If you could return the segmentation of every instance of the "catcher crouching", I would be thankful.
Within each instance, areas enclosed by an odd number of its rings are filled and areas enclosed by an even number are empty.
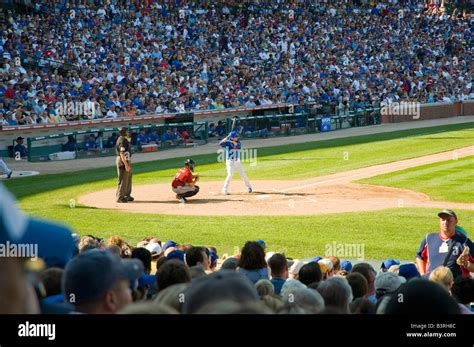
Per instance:
[[[195,184],[199,181],[199,176],[193,173],[196,163],[191,159],[187,159],[185,162],[184,167],[179,170],[175,176],[172,182],[172,189],[176,194],[176,198],[182,202],[187,201],[186,198],[196,195],[199,191],[199,187]]]

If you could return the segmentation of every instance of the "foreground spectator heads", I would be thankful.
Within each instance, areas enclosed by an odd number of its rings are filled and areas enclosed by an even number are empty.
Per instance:
[[[302,288],[297,288],[287,293],[283,299],[284,301],[284,307],[281,313],[296,314],[316,314],[320,313],[324,310],[325,306],[324,300],[322,296],[314,289],[301,287]]]
[[[255,241],[248,241],[243,247],[239,261],[238,267],[238,271],[247,277],[251,282],[255,284],[258,280],[263,279],[269,279],[268,269],[267,264],[265,260],[265,253],[264,249],[261,244]]]
[[[200,265],[203,267],[204,271],[206,271],[210,270],[210,261],[209,257],[206,252],[206,249],[203,247],[192,247],[187,250],[186,251],[185,256],[186,262],[187,264],[190,268],[195,266]]]
[[[354,265],[351,271],[352,272],[357,272],[363,275],[366,279],[368,283],[368,288],[367,297],[372,303],[376,303],[375,288],[375,280],[377,273],[374,268],[370,264],[366,263],[359,263],[355,265]]]
[[[420,315],[428,315],[460,314],[460,309],[458,304],[449,294],[446,290],[436,283],[421,279],[412,279],[402,286],[391,297],[382,313],[389,314]]]
[[[452,289],[452,294],[454,298],[458,301],[460,309],[462,314],[474,314],[474,309],[469,305],[474,302],[474,278],[466,278],[458,277],[454,282]]]
[[[234,303],[238,305],[257,304],[259,300],[257,290],[244,274],[228,271],[219,271],[208,276],[201,278],[194,282],[192,286],[185,292],[185,302],[183,306],[183,313],[187,314],[196,313],[208,305],[221,305],[228,306]],[[209,310],[209,312],[218,312]]]
[[[399,267],[398,274],[406,279],[407,281],[415,278],[419,278],[420,274],[417,269],[415,264],[409,263],[398,266]]]
[[[300,282],[306,285],[308,285],[312,283],[317,283],[322,281],[323,277],[320,266],[317,262],[311,262],[301,267],[298,278]]]
[[[46,265],[62,267],[69,261],[76,249],[75,243],[69,230],[48,222],[35,220],[27,217],[18,208],[12,195],[0,183],[0,244],[8,242],[15,243],[37,243],[37,256],[44,259]],[[0,261],[0,314],[32,314],[39,313],[39,303],[33,285],[32,280],[27,277],[25,258],[15,257],[3,257]]]
[[[367,280],[365,278],[362,274],[355,272],[357,273],[351,273],[349,274],[345,277],[351,287],[353,295],[353,299],[364,298],[367,296],[368,286]]]
[[[285,302],[287,298],[291,295],[291,293],[295,292],[297,289],[306,288],[306,285],[302,283],[298,280],[287,280],[283,286],[281,292],[280,296],[281,296],[284,302]]]
[[[275,294],[275,290],[273,285],[271,281],[263,279],[256,282],[255,286],[256,288],[260,298],[262,298],[265,296],[269,296],[267,295],[274,296]]]
[[[303,261],[297,259],[297,260],[294,261],[289,270],[289,278],[292,279],[298,279],[300,270],[305,264]]]
[[[382,261],[381,268],[380,268],[382,272],[386,272],[394,265],[400,265],[400,262],[391,258],[388,258],[390,259],[386,259],[383,263]]]
[[[236,271],[238,267],[238,263],[239,261],[237,258],[231,257],[229,258],[228,258],[222,263],[221,270],[223,270]]]
[[[166,260],[164,264],[160,266],[156,273],[157,279],[157,291],[160,292],[168,287],[176,284],[185,283],[191,282],[191,274],[189,269],[182,260],[172,259],[170,260]]]
[[[349,306],[353,299],[352,290],[349,284],[346,279],[339,277],[332,277],[322,282],[318,286],[317,290],[321,295],[324,299],[326,307],[329,308],[331,313],[335,313],[346,314],[350,313]]]
[[[170,253],[166,255],[166,259],[168,260],[172,260],[175,259],[180,261],[184,263],[185,261],[185,255],[184,251],[175,249],[177,250],[174,250],[170,252]]]
[[[185,295],[184,294],[191,284],[190,281],[186,283],[181,283],[169,286],[165,289],[160,291],[157,295],[154,300],[158,305],[164,305],[172,308],[181,313],[182,311],[182,306],[184,302]]]
[[[135,281],[139,279],[144,271],[144,267],[141,261],[137,259],[124,260],[107,251],[94,250],[90,250],[79,255],[70,261],[65,269],[63,280],[63,288],[66,300],[75,306],[76,311],[91,314],[112,314],[122,309],[132,302],[132,297],[130,287],[130,281]]]
[[[454,278],[452,273],[450,269],[448,267],[444,266],[439,266],[430,273],[429,278],[430,281],[440,284],[444,288],[450,293],[454,282]]]
[[[353,267],[352,263],[348,260],[342,260],[341,263],[341,271],[343,270],[348,272],[349,273],[351,272]]]
[[[360,297],[351,302],[350,305],[350,310],[351,314],[375,314],[375,305],[367,299]]]
[[[406,282],[405,278],[396,274],[392,272],[383,272],[378,275],[375,280],[376,298],[377,300],[385,295],[390,294],[398,290],[401,285]]]
[[[271,282],[273,285],[275,290],[275,294],[279,295],[282,287],[285,282],[289,277],[288,270],[288,263],[286,258],[284,254],[279,253],[275,253],[274,255],[269,258],[268,264],[271,270],[271,278],[272,276]]]

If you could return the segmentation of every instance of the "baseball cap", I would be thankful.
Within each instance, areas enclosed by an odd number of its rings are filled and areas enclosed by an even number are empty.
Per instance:
[[[266,243],[262,240],[260,239],[255,242],[259,243],[265,250],[266,248]]]
[[[181,250],[173,250],[173,251],[169,253],[166,257],[167,260],[173,259],[177,259],[183,261],[184,263],[185,259],[185,252]]]
[[[210,251],[209,256],[211,265],[213,265],[217,262],[218,258],[218,257],[217,253],[216,253],[212,251]]]
[[[240,273],[231,271],[219,271],[204,277],[197,279],[189,289],[185,291],[186,300],[183,306],[183,313],[186,314],[194,313],[206,305],[219,301],[229,300],[242,304],[248,302],[257,302],[259,298],[256,288],[246,276]]]
[[[0,184],[0,223],[0,243],[4,244],[8,241],[14,243],[25,245],[32,245],[36,250],[36,256],[43,259],[47,267],[58,267],[63,268],[66,264],[77,252],[77,247],[70,229],[64,226],[44,220],[29,217],[20,210],[17,205],[14,198],[2,184]]]
[[[407,280],[411,280],[409,279],[420,277],[420,275],[417,268],[416,269],[416,265],[412,263],[405,263],[407,264],[400,265],[399,268],[399,275],[403,277]]]
[[[319,265],[321,269],[321,273],[323,274],[327,272],[332,270],[333,266],[333,264],[331,260],[326,258],[323,258],[317,262]]]
[[[383,269],[387,270],[393,265],[400,265],[400,262],[391,258],[389,258],[384,261],[383,261],[381,265],[381,269]]]
[[[350,272],[352,269],[352,263],[348,260],[342,260],[341,263],[341,270],[346,270],[344,271]]]
[[[380,291],[384,294],[393,292],[397,290],[402,284],[406,282],[405,278],[400,276],[393,272],[383,272],[378,275],[375,280],[375,287],[376,291]]]
[[[138,259],[123,259],[109,251],[103,251],[98,249],[94,249],[82,253],[77,256],[68,263],[65,269],[62,283],[64,292],[67,298],[74,296],[75,304],[79,304],[91,301],[97,299],[106,292],[120,280],[138,280],[144,272],[144,267],[142,262]]]
[[[170,240],[168,241],[164,244],[164,245],[162,249],[163,251],[167,251],[165,250],[170,247],[175,247],[179,245],[175,242]]]
[[[305,264],[306,263],[300,260],[296,259],[293,263],[289,269],[289,273],[293,275],[298,275],[300,270]]]
[[[221,267],[222,270],[234,270],[237,268],[239,260],[238,259],[234,257],[229,257],[231,258],[227,258],[223,263]]]
[[[272,256],[276,254],[276,252],[269,252],[265,254],[265,261],[268,262]]]
[[[143,273],[141,277],[138,280],[138,288],[141,288],[145,286],[150,286],[155,284],[156,282],[157,277],[154,275],[148,275],[144,273]]]
[[[443,215],[448,215],[453,217],[457,219],[457,216],[453,210],[449,209],[445,209],[438,213],[438,216],[441,217]]]
[[[312,258],[310,262],[319,262],[322,258],[323,260],[323,258],[319,256],[315,256],[317,257]]]
[[[17,137],[16,141],[24,140],[24,138],[20,136],[18,137]]]
[[[162,248],[159,243],[153,242],[152,243],[148,243],[144,248],[145,248],[153,254],[160,254],[162,252]]]

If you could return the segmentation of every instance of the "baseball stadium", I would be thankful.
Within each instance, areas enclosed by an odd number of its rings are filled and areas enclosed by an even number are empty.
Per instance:
[[[23,305],[27,292],[12,296],[0,295],[0,313],[196,313],[427,314],[474,314],[474,246],[470,238],[474,232],[474,92],[472,82],[472,1],[368,1],[205,0],[1,1],[0,160],[0,278],[27,263],[36,280],[19,276],[17,286],[34,287],[36,305]],[[35,245],[33,256],[8,257],[5,245]],[[394,299],[398,294],[408,298],[402,303]],[[119,292],[128,288],[128,299]]]

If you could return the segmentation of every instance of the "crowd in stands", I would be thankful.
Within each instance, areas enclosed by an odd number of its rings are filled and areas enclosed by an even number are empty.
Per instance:
[[[93,314],[178,314],[209,313],[232,314],[238,313],[269,314],[474,314],[474,278],[467,274],[456,271],[456,262],[437,266],[425,277],[415,263],[405,263],[392,259],[385,259],[378,270],[366,262],[353,263],[335,256],[317,257],[304,260],[292,259],[282,253],[271,252],[263,240],[247,241],[238,254],[218,254],[216,247],[191,245],[170,240],[163,242],[158,237],[148,236],[133,247],[119,236],[112,236],[106,240],[93,235],[80,236],[61,226],[22,215],[12,197],[1,184],[0,224],[8,228],[0,228],[0,243],[10,242],[26,244],[33,241],[39,244],[39,260],[33,262],[18,258],[3,258],[0,262],[0,313],[71,313],[75,312]],[[11,218],[15,218],[15,224],[11,224]],[[400,293],[404,299],[399,301]],[[469,261],[474,264],[472,256]]]
[[[435,4],[418,1],[360,1],[358,5],[345,1],[331,3],[307,0],[293,1],[273,0],[251,1],[106,1],[86,1],[44,0],[35,2],[34,11],[28,14],[15,13],[0,25],[0,125],[42,124],[77,120],[81,115],[59,112],[55,105],[69,102],[96,105],[88,119],[130,117],[150,113],[164,113],[254,106],[280,103],[332,105],[340,110],[376,107],[404,99],[423,103],[448,102],[474,98],[470,71],[472,50],[471,31],[472,20],[464,11],[448,10]]]

